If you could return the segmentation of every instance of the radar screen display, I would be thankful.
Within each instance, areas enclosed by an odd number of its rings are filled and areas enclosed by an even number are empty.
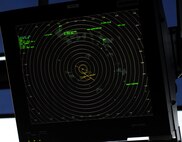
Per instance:
[[[138,9],[130,9],[121,11],[68,18],[61,18],[56,20],[32,23],[30,24],[17,25],[16,29],[21,58],[22,71],[27,98],[30,119],[32,124],[40,124],[55,123],[111,119],[116,119],[134,117],[153,116],[150,91],[146,65],[141,25]]]

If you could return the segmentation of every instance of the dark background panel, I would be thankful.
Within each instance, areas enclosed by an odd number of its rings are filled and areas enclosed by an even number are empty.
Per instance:
[[[0,61],[0,90],[3,89],[4,89],[7,88],[5,89],[9,88],[8,76],[7,73],[5,61]]]
[[[177,26],[177,20],[176,5],[176,0],[163,0],[163,6],[165,11],[166,19],[168,27],[173,27]]]
[[[5,11],[16,9],[24,8],[29,7],[38,6],[38,0],[1,0],[0,3],[0,12]]]

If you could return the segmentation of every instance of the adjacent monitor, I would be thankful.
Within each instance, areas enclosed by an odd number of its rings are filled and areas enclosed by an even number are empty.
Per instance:
[[[173,60],[170,55],[170,46],[163,41],[163,33],[166,29],[165,20],[160,21],[161,7],[161,2],[157,0],[151,0],[147,2],[134,0],[127,1],[123,0],[107,2],[101,4],[92,2],[75,1],[52,5],[5,12],[0,15],[2,19],[1,25],[7,65],[10,82],[10,87],[12,92],[19,136],[21,142],[46,141],[44,142],[77,141],[99,141],[120,140],[125,139],[129,136],[142,136],[159,137],[160,140],[166,139],[173,140],[179,140],[176,120],[176,104],[173,103],[172,97],[175,93],[174,76],[174,72],[169,61]],[[12,17],[18,18],[12,21]],[[166,52],[166,46],[169,47]]]

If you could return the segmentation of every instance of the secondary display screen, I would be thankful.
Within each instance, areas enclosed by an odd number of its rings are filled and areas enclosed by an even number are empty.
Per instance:
[[[23,78],[26,91],[30,117],[32,124],[58,123],[65,122],[108,119],[150,116],[152,115],[152,106],[145,59],[143,40],[140,19],[137,9],[98,14],[94,15],[55,20],[21,25],[16,26],[17,37],[21,56]]]

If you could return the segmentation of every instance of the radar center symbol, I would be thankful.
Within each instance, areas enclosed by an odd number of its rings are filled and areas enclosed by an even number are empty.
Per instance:
[[[95,80],[93,77],[97,74],[92,73],[90,70],[89,70],[87,65],[85,64],[80,64],[78,67],[76,64],[75,68],[76,67],[78,71],[81,75],[80,74],[80,79],[89,81],[90,80],[96,81]]]

